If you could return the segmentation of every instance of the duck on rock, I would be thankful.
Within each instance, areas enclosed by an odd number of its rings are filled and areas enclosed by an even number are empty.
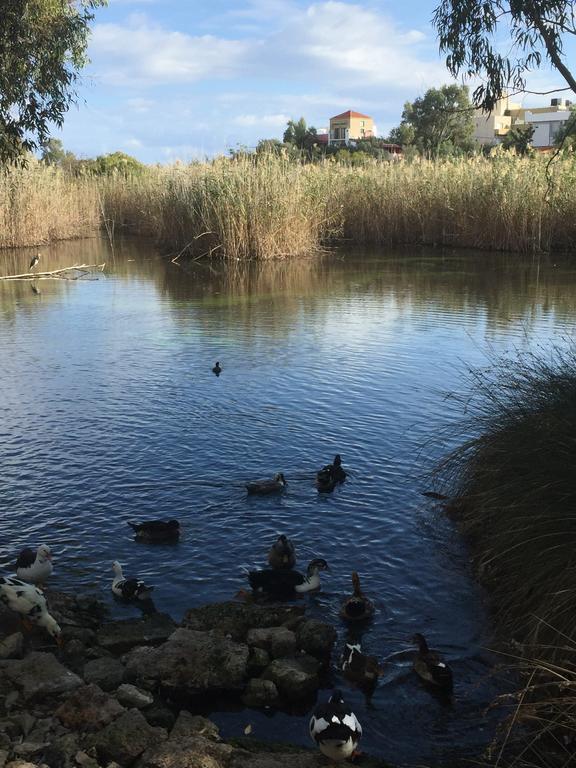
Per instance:
[[[48,611],[46,600],[42,592],[34,585],[13,577],[0,577],[0,601],[10,609],[20,614],[24,626],[29,630],[32,624],[42,627],[60,644],[61,628]]]
[[[316,708],[310,720],[309,727],[310,734],[322,753],[333,761],[342,762],[353,756],[356,750],[362,734],[362,728],[356,716],[350,706],[346,704],[339,691],[335,689],[327,703],[321,704]]]
[[[145,600],[150,599],[150,594],[154,587],[146,585],[143,581],[136,579],[126,579],[123,574],[122,566],[117,560],[111,565],[115,575],[111,587],[112,591],[115,596],[125,600],[130,600],[134,599],[141,600]]]
[[[421,679],[426,682],[447,693],[451,692],[453,688],[453,676],[452,671],[439,655],[429,649],[426,639],[422,634],[418,633],[412,637],[412,642],[418,646],[418,651],[413,663],[414,669]]]
[[[268,558],[269,565],[274,569],[281,570],[294,568],[296,562],[295,549],[291,540],[284,535],[280,535],[269,551]]]
[[[155,542],[173,540],[177,539],[180,534],[180,523],[176,520],[154,520],[140,523],[136,523],[128,522],[128,524],[133,530],[137,539],[141,541]]]
[[[249,495],[265,495],[283,492],[287,485],[283,473],[277,473],[273,479],[269,480],[259,480],[246,483],[246,488]]]
[[[361,589],[359,575],[353,571],[352,576],[353,594],[347,598],[341,606],[340,615],[343,620],[350,622],[354,622],[363,621],[369,619],[374,615],[375,609],[373,603],[363,593]]]
[[[291,570],[264,570],[248,572],[248,579],[253,591],[257,595],[266,595],[273,598],[286,599],[308,592],[320,589],[320,572],[329,569],[327,562],[321,558],[316,558],[309,563],[306,574]]]
[[[51,550],[48,545],[43,544],[39,546],[35,552],[29,548],[24,549],[20,554],[16,563],[16,576],[23,581],[34,584],[41,584],[45,583],[52,573],[53,567]]]

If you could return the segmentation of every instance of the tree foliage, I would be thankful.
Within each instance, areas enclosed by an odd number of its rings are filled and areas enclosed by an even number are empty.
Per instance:
[[[434,12],[433,20],[439,35],[440,49],[448,53],[446,63],[453,76],[461,75],[482,77],[483,83],[474,90],[473,98],[476,105],[490,111],[499,97],[510,87],[520,91],[525,89],[525,73],[541,66],[544,57],[560,73],[570,88],[576,93],[576,78],[566,63],[565,46],[567,38],[576,34],[576,2],[564,0],[442,0]],[[511,39],[511,45],[502,46],[502,40]]]
[[[535,129],[533,125],[519,125],[511,127],[501,142],[504,149],[514,149],[518,155],[523,156],[528,155],[531,149],[531,143]]]
[[[94,16],[94,9],[105,4],[105,0],[0,0],[0,165],[24,161],[26,152],[35,150],[49,139],[50,125],[62,126],[65,113],[75,98],[74,86],[80,70],[86,62],[85,56],[88,34],[88,27]]]
[[[297,121],[289,120],[283,136],[283,140],[285,144],[289,144],[295,146],[301,150],[310,151],[317,142],[317,129],[312,126],[308,126],[303,116]]]
[[[400,126],[391,132],[390,137],[394,142],[404,145],[414,144],[422,153],[435,157],[441,155],[468,152],[472,150],[474,129],[473,112],[467,86],[445,85],[438,89],[433,88],[426,91],[425,95],[412,102],[405,103]]]

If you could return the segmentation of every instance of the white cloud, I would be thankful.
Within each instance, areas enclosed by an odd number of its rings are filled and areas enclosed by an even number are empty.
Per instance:
[[[140,97],[135,97],[127,100],[127,106],[133,111],[139,113],[146,113],[150,112],[155,103],[153,100]]]
[[[232,122],[236,125],[247,127],[259,126],[260,127],[284,127],[290,118],[287,114],[270,114],[266,115],[245,114],[233,117]]]

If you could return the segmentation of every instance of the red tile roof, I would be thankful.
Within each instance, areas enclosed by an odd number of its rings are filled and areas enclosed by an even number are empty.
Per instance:
[[[370,116],[357,112],[350,110],[348,111],[330,118],[330,120],[345,118],[365,118],[372,119]]]

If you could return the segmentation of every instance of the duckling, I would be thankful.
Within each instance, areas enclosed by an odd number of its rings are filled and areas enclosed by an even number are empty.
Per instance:
[[[366,655],[362,652],[360,643],[354,644],[346,643],[344,651],[341,657],[341,668],[344,676],[364,691],[367,697],[371,697],[377,685],[378,677],[383,674],[383,670],[375,656]]]
[[[123,575],[122,565],[115,560],[112,566],[115,576],[112,583],[111,588],[114,595],[125,600],[137,599],[140,600],[146,600],[150,598],[150,592],[155,588],[152,586],[147,586],[143,581],[135,579],[126,579]]]
[[[171,520],[167,521],[159,520],[154,520],[141,523],[136,523],[128,522],[128,524],[134,531],[137,539],[150,542],[157,541],[164,541],[177,539],[180,534],[180,523],[176,520]]]
[[[353,595],[349,596],[342,605],[340,611],[340,617],[346,621],[354,622],[366,620],[372,617],[375,611],[374,605],[362,592],[359,577],[357,573],[353,571],[352,575]]]
[[[346,478],[346,473],[341,464],[341,458],[339,454],[335,454],[333,463],[326,465],[317,472],[316,481],[317,488],[321,492],[332,492],[336,485],[343,482]]]
[[[249,495],[264,495],[283,492],[287,485],[286,481],[282,472],[275,475],[274,480],[262,480],[246,483],[246,488]]]
[[[213,368],[212,367],[212,372],[217,376],[219,376],[223,369],[220,365],[219,361],[216,361],[216,362]]]
[[[309,730],[311,737],[316,743],[324,755],[337,762],[341,762],[353,756],[362,735],[362,727],[349,705],[346,704],[339,690],[334,690],[327,703],[318,705],[311,718],[309,725]]]
[[[24,626],[29,629],[31,624],[35,624],[46,629],[59,645],[61,644],[61,628],[48,611],[46,600],[42,592],[35,586],[14,577],[0,577],[0,602],[21,615]]]
[[[293,570],[268,570],[252,571],[248,573],[248,579],[254,593],[259,594],[265,594],[271,597],[280,598],[289,598],[302,593],[320,589],[320,571],[329,569],[327,562],[321,558],[316,558],[310,562],[305,575]]]
[[[417,633],[412,637],[412,642],[417,645],[419,649],[414,661],[414,669],[421,679],[430,684],[447,692],[451,692],[453,687],[453,676],[450,668],[437,653],[430,651],[426,640],[422,634]]]
[[[52,573],[53,569],[51,549],[48,545],[40,545],[35,553],[31,548],[24,549],[18,557],[16,564],[16,574],[17,578],[23,581],[34,584],[42,584],[49,578]]]
[[[293,543],[284,535],[280,535],[277,540],[272,546],[268,555],[268,564],[274,569],[283,570],[284,568],[288,570],[294,568],[296,561],[295,551]]]

